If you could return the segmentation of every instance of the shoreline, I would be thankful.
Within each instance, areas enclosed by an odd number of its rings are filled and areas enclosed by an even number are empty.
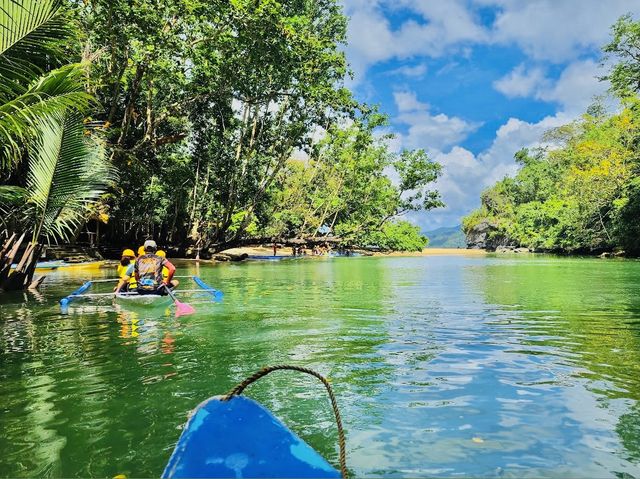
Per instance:
[[[412,257],[435,256],[470,256],[474,257],[481,256],[485,256],[489,253],[486,250],[480,249],[452,248],[426,248],[419,252],[386,252],[374,253],[374,256]]]
[[[445,256],[445,255],[458,256],[484,256],[489,253],[483,249],[449,248],[426,248],[418,252],[403,252],[399,251],[393,252],[372,252],[370,256],[383,257],[387,256],[400,257]],[[241,247],[228,249],[220,252],[220,254],[240,255],[244,254],[262,256],[273,256],[273,249],[270,247],[256,246]],[[277,249],[277,256],[291,256],[293,252],[291,247],[282,247]],[[321,256],[306,255],[309,257],[323,257]]]

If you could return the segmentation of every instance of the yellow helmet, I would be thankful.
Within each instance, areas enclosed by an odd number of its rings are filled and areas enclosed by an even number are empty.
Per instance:
[[[135,254],[133,250],[131,249],[125,249],[122,253],[121,257],[128,257],[135,258]]]
[[[140,246],[138,249],[138,256],[142,256],[145,255],[145,251],[144,246]]]
[[[156,253],[157,256],[164,258],[166,258],[166,252],[163,250],[158,250]]]

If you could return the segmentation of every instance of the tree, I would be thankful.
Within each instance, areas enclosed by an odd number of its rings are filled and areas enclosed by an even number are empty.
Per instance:
[[[251,223],[279,173],[295,150],[309,150],[314,132],[320,127],[329,128],[331,124],[352,111],[355,104],[348,91],[341,86],[346,72],[346,62],[340,46],[344,41],[346,33],[346,20],[335,0],[308,2],[263,0],[259,1],[237,0],[222,10],[222,20],[210,27],[205,37],[216,39],[199,43],[194,53],[194,88],[197,98],[191,118],[194,125],[194,151],[196,175],[193,194],[192,240],[204,242],[212,242],[220,247],[241,237]]]
[[[604,57],[603,63],[613,59],[618,60],[611,69],[610,73],[601,79],[610,81],[612,90],[620,97],[628,96],[640,92],[640,22],[634,22],[631,15],[626,15],[619,18],[617,22],[611,27],[612,37],[610,42],[603,47]]]
[[[0,171],[7,180],[0,188],[0,209],[8,213],[4,221],[6,231],[16,228],[31,231],[31,240],[15,272],[9,274],[9,268],[23,240],[12,234],[0,253],[0,287],[4,289],[20,289],[30,285],[43,240],[68,238],[69,232],[84,220],[88,208],[105,189],[110,175],[102,147],[86,136],[81,114],[86,111],[92,98],[84,91],[85,65],[75,64],[61,66],[67,53],[66,46],[75,44],[77,29],[75,24],[57,0],[0,0],[0,136]]]
[[[42,119],[69,110],[86,110],[91,97],[85,93],[83,83],[83,68],[78,64],[62,66],[66,52],[65,45],[72,41],[77,32],[66,11],[61,8],[58,0],[0,0],[0,96],[0,171],[6,173],[17,166],[25,152],[25,147],[38,131]]]
[[[15,223],[31,230],[33,244],[42,240],[68,240],[78,226],[84,223],[89,206],[97,200],[107,188],[113,178],[113,172],[106,160],[104,148],[99,139],[88,134],[77,115],[68,114],[56,116],[52,116],[42,121],[40,133],[30,144],[28,170],[24,187],[6,187],[5,191],[13,193],[12,201],[16,206],[9,216]]]
[[[429,159],[423,150],[403,151],[399,154],[390,152],[385,137],[378,138],[374,130],[386,120],[376,113],[370,113],[358,119],[349,126],[333,126],[319,143],[308,160],[291,160],[283,171],[271,198],[266,233],[273,236],[314,236],[331,232],[341,237],[345,244],[376,245],[386,249],[416,249],[425,242],[409,223],[394,221],[408,211],[428,210],[442,205],[438,192],[430,188],[441,172],[441,166]],[[395,171],[395,183],[388,175]],[[399,241],[404,234],[406,242]]]

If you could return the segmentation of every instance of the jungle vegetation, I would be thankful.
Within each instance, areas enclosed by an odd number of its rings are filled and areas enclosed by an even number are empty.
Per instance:
[[[326,235],[339,236],[346,245],[373,245],[386,249],[421,249],[427,241],[417,228],[400,218],[406,211],[442,206],[438,193],[431,188],[441,169],[422,150],[393,153],[387,145],[388,137],[378,133],[386,118],[373,107],[357,102],[343,83],[350,73],[343,51],[347,22],[337,0],[82,0],[0,0],[0,56],[0,202],[3,236],[27,230],[33,242],[72,241],[88,228],[98,233],[100,241],[117,246],[152,237],[163,244],[214,252],[249,238],[281,238]]]
[[[547,132],[543,140],[550,146],[530,151],[524,149],[516,153],[515,158],[521,167],[515,177],[506,177],[482,193],[481,207],[465,218],[462,225],[465,233],[470,234],[481,224],[489,227],[491,244],[527,247],[536,250],[576,253],[592,253],[605,251],[622,250],[631,255],[640,255],[640,75],[640,23],[625,15],[612,28],[612,39],[603,49],[605,63],[614,65],[602,79],[611,82],[611,93],[619,100],[620,108],[614,113],[608,113],[601,99],[595,102],[581,118],[572,123]]]

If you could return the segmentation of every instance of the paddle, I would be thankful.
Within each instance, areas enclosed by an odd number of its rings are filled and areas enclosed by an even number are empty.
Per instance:
[[[215,289],[210,286],[203,281],[197,276],[192,276],[191,278],[195,281],[197,285],[201,287],[203,290],[212,294],[215,300],[220,301],[221,301],[224,295],[223,292]]]
[[[180,302],[175,295],[168,286],[164,284],[165,289],[171,298],[174,302],[176,307],[176,311],[175,316],[178,317],[195,313],[195,309],[189,304]]]

